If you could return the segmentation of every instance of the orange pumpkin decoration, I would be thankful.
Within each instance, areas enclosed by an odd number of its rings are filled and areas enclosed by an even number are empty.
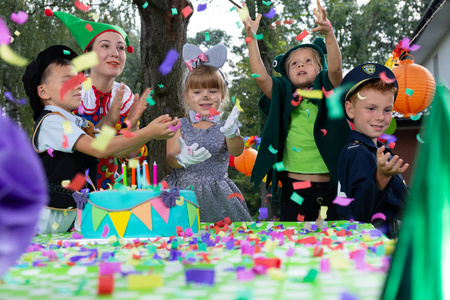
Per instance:
[[[238,157],[234,157],[234,167],[240,172],[247,176],[250,176],[254,165],[255,163],[256,157],[258,152],[254,149],[250,147],[244,149],[243,153],[239,156]]]
[[[434,77],[427,69],[420,65],[414,63],[414,57],[407,53],[400,57],[399,60],[399,66],[393,68],[392,70],[397,80],[399,89],[397,98],[394,105],[394,110],[399,113],[403,114],[406,119],[412,114],[418,113],[428,107],[433,100],[436,88],[436,83]],[[413,59],[408,59],[400,60],[406,55],[411,56]]]

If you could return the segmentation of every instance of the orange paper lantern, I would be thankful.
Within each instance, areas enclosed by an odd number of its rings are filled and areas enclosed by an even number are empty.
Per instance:
[[[415,114],[420,112],[429,106],[434,97],[436,86],[435,80],[432,74],[427,69],[420,65],[414,63],[414,57],[409,54],[405,54],[412,57],[412,59],[399,60],[399,66],[393,68],[392,70],[397,80],[399,89],[397,98],[394,105],[394,110],[399,113],[404,114],[405,119],[406,118],[410,117],[410,114]]]
[[[240,172],[247,176],[250,176],[254,165],[255,163],[256,157],[258,152],[254,149],[249,147],[244,149],[243,153],[239,156],[234,158],[234,167]]]

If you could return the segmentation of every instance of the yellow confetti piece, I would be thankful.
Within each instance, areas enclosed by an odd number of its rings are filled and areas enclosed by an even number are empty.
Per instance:
[[[334,229],[330,228],[327,230],[328,236],[332,237],[330,236],[335,236],[335,232]]]
[[[156,275],[145,275],[131,274],[127,276],[129,290],[139,290],[152,289],[156,287],[160,287],[163,286],[163,280],[162,276]]]
[[[320,90],[314,90],[308,91],[310,90],[305,90],[297,89],[296,92],[301,96],[310,99],[322,99],[323,97],[323,92]]]
[[[72,125],[71,127],[70,121],[66,120],[68,121],[63,122],[63,127],[65,134],[69,134],[73,132]]]
[[[176,200],[176,205],[179,206],[183,206],[184,202],[184,198],[181,196],[179,197],[181,198]]]
[[[64,216],[67,216],[68,215],[67,210],[66,208],[63,212]]]
[[[361,96],[359,92],[357,92],[357,95],[359,99],[363,100],[367,98],[367,96],[365,97]]]
[[[20,32],[16,30],[14,33],[16,36],[20,36]]]
[[[370,234],[363,234],[363,239],[365,242],[372,241],[372,238]]]
[[[272,279],[282,281],[280,280],[284,280],[287,277],[285,273],[279,269],[277,268],[269,268],[268,270],[267,268],[267,273]]]
[[[130,159],[128,162],[128,167],[131,168],[137,168],[138,164],[139,164],[139,160],[137,159]]]
[[[105,124],[102,128],[101,133],[97,135],[95,139],[92,141],[91,146],[96,149],[100,151],[104,151],[107,147],[112,138],[116,135],[116,130],[110,126],[106,125]]]
[[[226,234],[224,231],[220,231],[217,235],[221,237],[222,238],[227,235]]]
[[[350,265],[348,259],[344,258],[341,252],[339,251],[332,251],[329,253],[330,267],[334,269],[344,270],[348,270],[350,267]]]
[[[242,112],[244,112],[244,111],[240,105],[240,101],[241,100],[237,99],[236,100],[235,106]]]
[[[17,66],[22,67],[26,66],[28,64],[28,60],[22,57],[17,54],[6,44],[2,44],[1,46],[0,44],[0,57],[8,64]]]
[[[326,206],[321,206],[320,215],[323,220],[325,220],[327,217],[327,213],[328,207]]]
[[[72,60],[72,62],[77,72],[81,72],[82,71],[90,68],[97,65],[99,63],[97,54],[95,51],[91,51],[77,57]]]
[[[61,186],[65,188],[66,187],[70,184],[70,180],[64,180],[61,182]]]
[[[241,8],[238,12],[240,18],[243,23],[248,17],[249,19],[249,11],[247,7],[248,6],[245,6]]]
[[[59,224],[55,222],[51,225],[51,227],[54,231],[55,230],[59,227]]]
[[[247,230],[247,226],[245,222],[242,222],[241,226],[245,229],[243,230]]]
[[[87,14],[90,16],[91,16],[92,19],[96,22],[98,22],[99,18],[99,14],[91,13]]]
[[[271,240],[272,239],[268,239],[265,241],[264,248],[265,250],[270,253],[273,252],[273,251],[278,244],[278,243]]]
[[[108,239],[108,243],[111,244],[115,243],[116,241],[117,243],[117,237],[115,235],[111,235]]]
[[[82,82],[83,88],[84,92],[85,91],[89,90],[92,86],[92,81],[91,77],[87,77],[85,81]]]

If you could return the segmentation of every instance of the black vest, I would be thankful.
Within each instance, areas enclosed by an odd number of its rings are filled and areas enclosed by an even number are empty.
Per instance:
[[[44,110],[38,119],[35,124],[32,140],[34,150],[38,153],[42,161],[47,177],[50,196],[50,201],[47,207],[65,209],[71,207],[76,209],[76,204],[72,196],[73,191],[66,189],[61,186],[61,182],[65,180],[72,180],[78,172],[84,174],[86,170],[89,169],[89,176],[95,183],[96,179],[97,163],[97,158],[84,154],[78,151],[74,151],[73,153],[69,153],[58,151],[53,151],[53,157],[46,151],[40,153],[37,149],[37,138],[40,126],[44,118],[52,114],[57,114],[65,118],[61,113]]]

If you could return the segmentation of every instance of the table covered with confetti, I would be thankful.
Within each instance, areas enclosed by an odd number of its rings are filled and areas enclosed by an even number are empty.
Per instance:
[[[202,231],[196,235],[181,233],[178,237],[128,240],[86,240],[76,232],[35,237],[23,255],[0,279],[0,299],[200,299],[378,299],[382,291],[394,244],[369,224],[345,221],[329,222],[321,228],[312,223],[291,222],[240,222],[217,224],[202,224]]]

